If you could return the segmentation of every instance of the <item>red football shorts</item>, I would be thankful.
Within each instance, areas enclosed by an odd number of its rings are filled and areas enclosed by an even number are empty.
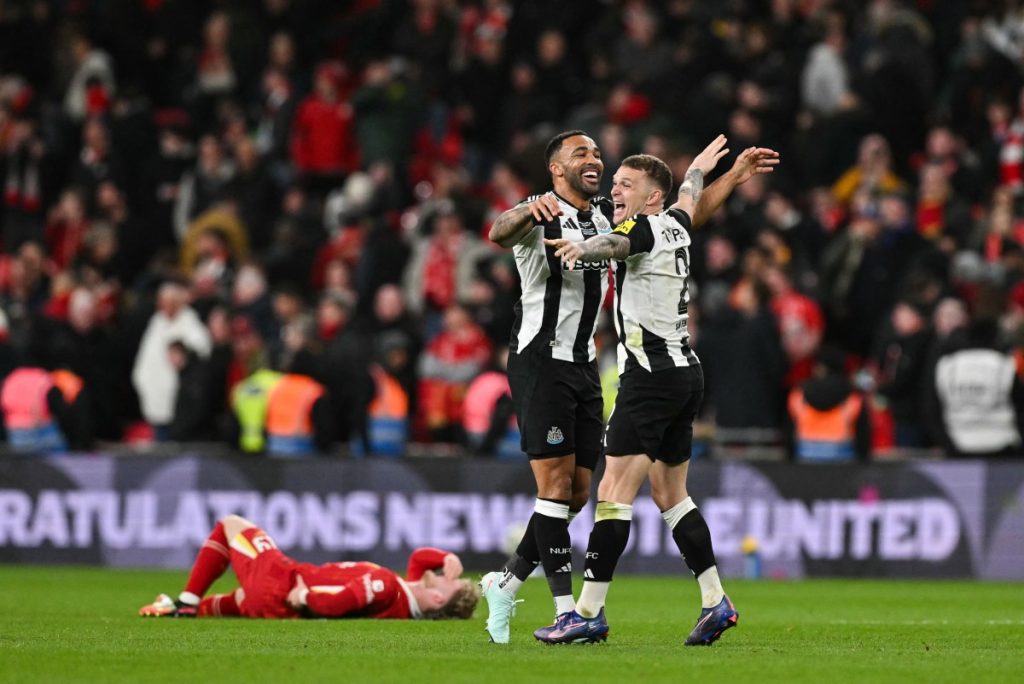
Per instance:
[[[254,527],[245,530],[229,540],[231,566],[246,594],[239,608],[244,616],[256,618],[291,618],[299,616],[286,602],[287,596],[294,585],[296,563],[280,551],[269,535],[262,529]]]

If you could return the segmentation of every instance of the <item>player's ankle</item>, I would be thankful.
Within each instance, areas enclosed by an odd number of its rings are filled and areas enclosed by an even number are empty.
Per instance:
[[[180,593],[175,602],[179,607],[183,606],[194,607],[192,608],[198,607],[202,598],[192,592],[184,591]]]

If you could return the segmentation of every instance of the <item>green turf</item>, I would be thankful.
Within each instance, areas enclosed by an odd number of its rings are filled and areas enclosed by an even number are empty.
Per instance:
[[[544,580],[529,580],[520,595],[526,599],[513,623],[512,643],[504,648],[489,644],[483,631],[484,606],[473,620],[452,622],[180,620],[137,618],[134,611],[160,591],[177,592],[185,575],[175,572],[0,566],[0,682],[113,681],[234,682],[463,682],[640,683],[657,681],[697,683],[837,682],[1024,682],[1024,585],[1007,583],[884,581],[727,582],[741,616],[740,625],[711,648],[682,648],[681,642],[698,613],[698,596],[693,579],[622,577],[614,583],[608,612],[613,632],[605,645],[547,647],[533,641],[531,631],[551,619],[551,602]]]

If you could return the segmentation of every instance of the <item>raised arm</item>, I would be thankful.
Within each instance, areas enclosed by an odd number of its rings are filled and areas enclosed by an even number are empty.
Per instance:
[[[743,151],[737,158],[731,169],[703,190],[691,215],[693,228],[699,226],[706,222],[717,210],[738,185],[744,183],[757,174],[771,173],[779,162],[779,153],[768,148],[751,147]]]
[[[554,255],[561,258],[562,263],[566,264],[571,271],[578,261],[589,262],[597,262],[609,259],[622,260],[629,256],[630,245],[629,238],[615,233],[593,237],[582,242],[574,242],[563,238],[557,239],[544,239],[545,245],[555,248]]]
[[[493,223],[487,236],[490,240],[504,247],[511,247],[518,243],[533,227],[536,222],[552,220],[562,213],[555,195],[549,192],[543,195],[536,196],[529,201],[505,211]]]
[[[725,147],[727,140],[724,135],[719,135],[700,153],[693,160],[685,175],[684,180],[679,190],[678,198],[671,208],[686,212],[693,219],[694,214],[704,190],[704,177],[716,166],[718,161],[728,153],[729,149]]]

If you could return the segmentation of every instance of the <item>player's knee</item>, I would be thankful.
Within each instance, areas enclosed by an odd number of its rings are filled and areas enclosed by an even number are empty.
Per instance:
[[[573,494],[572,481],[572,476],[568,473],[552,473],[542,481],[538,483],[539,496],[542,498],[567,501],[572,499]]]
[[[573,491],[570,501],[570,510],[574,512],[578,512],[584,508],[589,500],[589,490]]]
[[[651,497],[659,510],[664,511],[669,509],[688,497],[685,487],[667,487],[661,484],[652,481],[651,486]]]
[[[241,516],[232,514],[224,517],[220,521],[224,529],[225,533],[229,538],[242,531],[254,526],[254,524]]]

